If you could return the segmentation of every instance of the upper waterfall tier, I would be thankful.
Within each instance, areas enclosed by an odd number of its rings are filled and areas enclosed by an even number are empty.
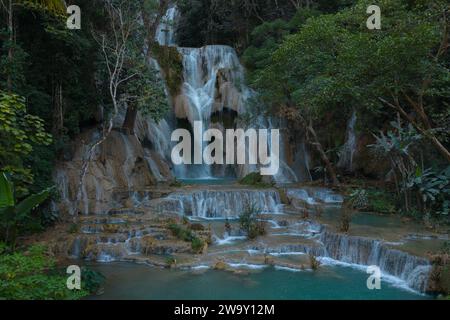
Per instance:
[[[187,120],[192,128],[197,120],[202,123],[202,134],[209,129],[215,129],[223,131],[232,125],[238,125],[237,115],[243,114],[249,111],[250,99],[255,94],[245,83],[245,71],[235,50],[231,46],[217,45],[210,45],[200,48],[190,48],[178,47],[176,43],[176,29],[177,21],[180,15],[176,6],[171,6],[166,13],[157,29],[156,40],[162,46],[170,46],[177,47],[182,63],[182,70],[176,69],[178,80],[182,74],[182,80],[177,83],[177,90],[172,90],[172,95],[169,99],[173,107],[173,114],[176,119]],[[173,166],[173,171],[177,178],[186,179],[204,179],[234,176],[241,178],[250,173],[259,170],[258,166],[249,164],[237,166],[217,165],[189,165],[182,164]],[[280,152],[279,157],[280,169],[272,180],[281,183],[299,182],[299,177],[290,165],[294,165],[293,154],[286,142],[290,140],[286,133],[282,133],[283,137],[280,142]],[[261,117],[252,124],[252,129],[280,129],[279,123],[273,127],[273,121],[267,117]],[[303,154],[295,159],[300,163],[301,171],[308,171],[308,165],[304,162],[309,158]],[[206,148],[207,144],[202,143],[202,149]],[[292,154],[291,158],[287,158],[287,154]],[[177,58],[177,65],[181,62]]]
[[[175,30],[176,32],[175,24],[178,14],[178,10],[175,6],[168,9],[157,29],[155,38],[157,42],[161,45],[172,46],[176,46]]]
[[[182,89],[182,94],[175,98],[175,113],[178,118],[186,118],[192,123],[195,121],[208,121],[212,113],[223,110],[225,108],[241,113],[244,111],[245,101],[250,95],[250,91],[244,84],[244,70],[234,49],[228,46],[215,45],[198,48],[179,48],[179,52],[183,57],[183,73],[184,83]]]

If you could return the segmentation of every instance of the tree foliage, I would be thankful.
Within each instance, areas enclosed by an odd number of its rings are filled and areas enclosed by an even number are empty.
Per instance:
[[[30,155],[33,151],[33,147],[37,145],[42,145],[47,146],[51,144],[53,138],[45,131],[43,119],[30,114],[26,111],[24,98],[17,95],[0,92],[0,171],[8,171],[14,174],[14,177],[18,184],[17,192],[19,196],[27,193],[27,186],[33,182],[33,177],[31,169],[25,165],[23,159]]]

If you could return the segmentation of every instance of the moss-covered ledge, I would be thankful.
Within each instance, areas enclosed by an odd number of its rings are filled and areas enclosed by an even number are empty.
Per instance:
[[[164,75],[169,92],[171,96],[175,96],[179,94],[183,80],[183,60],[182,56],[178,51],[176,47],[166,46],[159,45],[157,42],[152,45],[152,52],[154,57],[158,62]]]

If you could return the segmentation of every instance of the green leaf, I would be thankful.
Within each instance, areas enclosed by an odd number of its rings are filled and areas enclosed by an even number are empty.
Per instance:
[[[19,216],[23,216],[26,215],[32,210],[38,206],[42,203],[49,197],[51,190],[52,189],[47,189],[42,192],[34,195],[32,195],[27,198],[19,203],[16,207],[16,212]]]
[[[0,208],[14,206],[14,198],[13,189],[11,184],[8,180],[5,174],[6,173],[1,173],[0,176]]]

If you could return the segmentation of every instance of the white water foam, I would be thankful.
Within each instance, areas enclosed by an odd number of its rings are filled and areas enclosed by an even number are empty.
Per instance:
[[[218,246],[228,245],[232,244],[237,241],[242,241],[247,239],[247,237],[243,236],[225,236],[223,239],[216,236],[214,236],[215,244],[220,245]]]
[[[409,287],[407,282],[397,277],[384,273],[382,273],[382,281],[388,283],[397,288],[414,293],[420,295],[424,296],[425,294],[413,289],[414,288]],[[318,257],[317,259],[322,265],[327,266],[339,266],[352,268],[366,273],[368,266],[363,265],[355,264],[340,261],[327,257]]]
[[[229,266],[236,269],[240,269],[242,268],[254,270],[260,270],[264,269],[268,267],[267,265],[261,265],[242,263],[228,263]]]

